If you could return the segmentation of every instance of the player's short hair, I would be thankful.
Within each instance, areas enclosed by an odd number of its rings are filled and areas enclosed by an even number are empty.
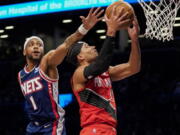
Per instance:
[[[80,52],[82,47],[85,42],[79,41],[81,42],[78,42],[73,45],[72,46],[69,50],[67,56],[66,55],[66,60],[70,63],[76,66],[77,66],[78,63],[77,56]]]
[[[27,38],[26,39],[24,45],[24,50],[25,50],[27,45],[29,41],[33,39],[37,39],[39,42],[40,40],[40,42],[43,46],[44,48],[44,43],[40,37],[36,36],[32,36]]]

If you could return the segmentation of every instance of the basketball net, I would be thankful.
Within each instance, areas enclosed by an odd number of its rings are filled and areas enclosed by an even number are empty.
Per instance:
[[[149,1],[151,2],[147,3],[143,0],[138,0],[138,1],[143,9],[146,19],[146,23],[147,27],[145,33],[145,37],[147,38],[161,40],[164,42],[165,41],[169,41],[174,39],[173,34],[173,27],[175,23],[175,19],[177,15],[178,10],[180,7],[180,0],[160,0],[159,4],[157,4],[151,0]]]

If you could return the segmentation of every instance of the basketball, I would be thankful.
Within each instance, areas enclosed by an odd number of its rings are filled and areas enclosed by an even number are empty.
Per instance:
[[[122,12],[122,15],[126,13],[127,11],[128,13],[128,19],[129,17],[131,21],[124,26],[125,27],[130,27],[128,26],[132,25],[132,23],[134,16],[134,11],[132,6],[128,3],[121,0],[120,0],[118,1],[117,1],[113,3],[107,7],[105,13],[108,19],[109,17],[110,19],[112,12],[113,8],[115,8],[115,13],[119,12],[121,9],[122,8],[124,8]]]

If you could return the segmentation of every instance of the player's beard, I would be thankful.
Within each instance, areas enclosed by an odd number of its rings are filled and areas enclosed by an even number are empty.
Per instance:
[[[27,55],[27,58],[34,63],[35,63],[39,64],[43,56],[43,54],[42,54],[38,57],[40,58],[35,58],[31,55]]]

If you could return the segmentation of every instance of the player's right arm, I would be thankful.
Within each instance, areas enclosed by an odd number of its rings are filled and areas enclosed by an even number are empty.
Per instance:
[[[73,78],[73,88],[74,90],[78,90],[83,89],[84,85],[87,80],[99,75],[108,70],[112,57],[113,53],[113,49],[115,37],[117,31],[122,28],[122,26],[130,21],[130,19],[126,19],[128,15],[127,13],[121,16],[120,16],[123,9],[120,10],[119,13],[116,14],[115,10],[113,9],[111,18],[109,18],[109,19],[105,17],[106,22],[107,26],[107,31],[106,35],[107,37],[99,54],[99,55],[94,62],[93,61],[90,65],[82,66],[78,67],[78,68],[75,72]]]
[[[82,29],[78,29],[77,31],[65,39],[66,40],[53,51],[50,52],[47,57],[48,63],[47,63],[48,65],[56,67],[58,65],[64,60],[64,58],[66,55],[70,47],[75,43],[80,40],[84,37],[86,33],[82,33],[84,32],[80,30]],[[102,18],[100,17],[103,12],[104,11],[99,9],[101,8],[97,8],[96,10],[91,9],[87,17],[86,18],[82,16],[79,17],[82,19],[83,27],[88,31],[92,28],[93,28],[95,24],[101,20]],[[81,25],[80,27],[82,27]]]
[[[130,56],[128,62],[119,64],[111,67],[109,69],[109,73],[112,81],[118,81],[133,75],[139,72],[141,67],[141,53],[139,43],[138,37],[139,33],[139,26],[138,21],[136,17],[135,16],[133,22],[133,26],[132,28],[128,28],[128,32],[132,42],[131,45],[131,49]]]
[[[82,20],[82,24],[75,33],[74,33],[65,39],[65,41],[54,50],[51,51],[44,56],[41,62],[40,67],[42,71],[48,75],[48,77],[53,78],[58,78],[58,75],[56,67],[63,61],[69,49],[73,44],[82,39],[89,30],[94,27],[95,24],[101,20],[102,20],[102,17],[100,17],[104,11],[100,9],[102,8],[98,8],[94,10],[93,11],[93,7],[89,12],[88,16],[86,17],[80,16],[80,17]]]

